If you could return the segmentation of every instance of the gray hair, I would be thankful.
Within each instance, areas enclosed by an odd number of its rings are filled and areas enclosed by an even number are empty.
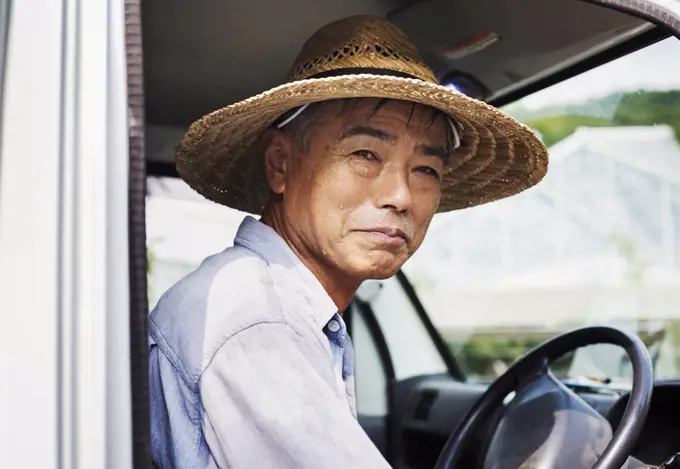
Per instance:
[[[285,125],[282,130],[288,133],[292,136],[295,143],[302,152],[308,152],[309,138],[315,127],[325,122],[331,115],[330,104],[340,101],[342,105],[336,116],[340,116],[349,109],[355,108],[361,100],[371,99],[375,101],[372,113],[376,113],[380,108],[389,102],[398,100],[387,98],[345,98],[312,103],[302,112]],[[448,155],[452,154],[456,147],[456,139],[453,129],[447,125],[446,132],[445,150]],[[428,128],[434,124],[438,118],[450,119],[448,115],[434,108],[427,107],[430,119]],[[278,121],[281,122],[292,117],[299,108],[296,108],[283,115]],[[418,103],[411,103],[412,107],[408,122],[409,124]]]

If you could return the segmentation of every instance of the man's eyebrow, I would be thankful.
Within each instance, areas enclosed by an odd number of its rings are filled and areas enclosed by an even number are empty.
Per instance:
[[[393,142],[397,140],[397,136],[383,130],[369,126],[363,125],[359,125],[351,128],[341,136],[340,140],[344,140],[353,136],[362,135],[374,138],[385,141]]]
[[[419,153],[428,156],[433,156],[438,158],[442,160],[445,164],[449,162],[450,154],[441,146],[434,146],[423,144],[417,144],[415,150]]]
[[[386,131],[374,127],[363,125],[359,125],[351,128],[341,136],[340,141],[354,136],[361,135],[367,136],[381,140],[390,142],[394,142],[397,140],[397,136]],[[443,161],[446,165],[449,161],[450,156],[443,146],[436,146],[424,144],[419,144],[415,146],[415,151],[423,155],[436,157]]]

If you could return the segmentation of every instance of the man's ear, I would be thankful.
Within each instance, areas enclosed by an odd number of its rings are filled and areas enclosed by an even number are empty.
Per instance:
[[[292,152],[292,142],[290,136],[277,129],[269,129],[262,135],[261,144],[264,154],[266,176],[270,189],[277,194],[281,194],[285,191],[286,173]]]

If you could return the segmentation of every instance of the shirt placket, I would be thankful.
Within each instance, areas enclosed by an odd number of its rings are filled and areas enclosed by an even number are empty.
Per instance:
[[[325,329],[331,346],[333,358],[333,364],[335,377],[338,388],[341,392],[341,396],[345,394],[345,384],[343,376],[344,339],[345,335],[343,325],[340,318],[336,314],[328,323]]]

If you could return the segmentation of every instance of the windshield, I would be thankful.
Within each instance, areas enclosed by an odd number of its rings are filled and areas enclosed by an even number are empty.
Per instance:
[[[680,74],[668,72],[680,63],[680,41],[670,38],[508,105],[503,109],[535,130],[550,149],[551,159],[547,177],[538,186],[509,199],[479,207],[435,216],[423,246],[403,268],[434,324],[470,378],[486,380],[498,377],[519,355],[555,334],[586,324],[613,324],[639,334],[651,351],[657,377],[680,376],[680,108]],[[585,348],[555,364],[553,368],[560,376],[578,379],[606,379],[624,386],[630,384],[631,368],[622,349],[604,345]]]

